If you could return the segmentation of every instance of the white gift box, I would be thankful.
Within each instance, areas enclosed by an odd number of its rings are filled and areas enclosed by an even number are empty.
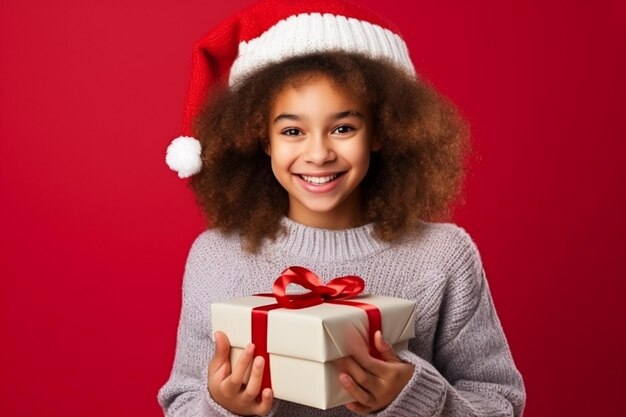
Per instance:
[[[364,310],[358,307],[328,302],[314,306],[299,309],[279,308],[268,311],[267,342],[273,397],[322,409],[326,409],[353,401],[338,380],[339,371],[333,361],[348,355],[348,349],[343,336],[347,326],[354,328],[366,339],[368,334],[368,317]],[[252,309],[277,303],[273,297],[261,296],[249,296],[211,305],[213,331],[222,331],[228,336],[231,346],[231,363],[235,362],[244,347],[252,341]],[[414,337],[415,302],[397,298],[372,295],[361,295],[347,300],[376,306],[381,313],[383,337],[393,345],[396,350],[406,349],[408,340]]]

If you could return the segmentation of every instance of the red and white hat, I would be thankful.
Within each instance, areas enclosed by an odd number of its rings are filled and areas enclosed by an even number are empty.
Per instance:
[[[202,167],[200,143],[192,137],[192,123],[206,97],[207,92],[218,80],[228,77],[229,86],[234,86],[250,74],[266,65],[279,62],[288,58],[314,52],[337,51],[360,53],[373,58],[385,58],[415,77],[415,72],[406,44],[393,25],[360,6],[340,0],[315,0],[307,1],[263,0],[231,17],[217,26],[197,42],[194,49],[191,78],[187,94],[183,123],[183,135],[175,139],[167,149],[166,162],[171,169],[178,172],[180,179],[199,173]]]

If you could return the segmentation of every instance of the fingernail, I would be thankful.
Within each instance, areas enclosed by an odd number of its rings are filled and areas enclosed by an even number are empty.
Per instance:
[[[254,347],[255,348],[254,344],[251,343],[246,346],[246,352],[251,353],[255,352],[254,351]]]
[[[262,367],[264,363],[264,358],[261,356],[257,356],[254,360],[254,366],[258,368]]]

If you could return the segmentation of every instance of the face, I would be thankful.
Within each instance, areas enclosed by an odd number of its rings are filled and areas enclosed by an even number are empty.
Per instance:
[[[361,211],[360,185],[368,170],[373,143],[371,115],[363,102],[338,85],[326,75],[314,75],[295,85],[288,85],[279,92],[272,103],[269,120],[269,144],[266,150],[270,156],[273,174],[289,195],[289,218],[297,222],[314,227],[334,229],[351,227],[361,224]]]

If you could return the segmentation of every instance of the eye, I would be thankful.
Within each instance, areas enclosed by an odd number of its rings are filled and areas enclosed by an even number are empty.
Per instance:
[[[354,127],[347,125],[341,125],[334,129],[332,133],[341,134],[346,134],[356,129]]]
[[[299,129],[295,128],[287,128],[280,133],[287,136],[298,136],[301,132]]]

